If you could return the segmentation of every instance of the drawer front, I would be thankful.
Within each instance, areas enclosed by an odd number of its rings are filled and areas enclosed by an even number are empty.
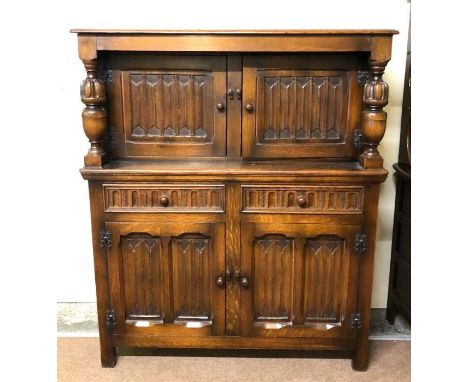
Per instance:
[[[315,214],[361,214],[363,209],[363,203],[364,191],[363,187],[349,186],[344,186],[332,187],[328,186],[276,185],[272,186],[258,185],[242,186],[243,212],[250,213],[292,213]]]
[[[105,211],[110,212],[218,212],[224,212],[225,198],[225,190],[224,185],[161,184],[104,184],[104,189]]]

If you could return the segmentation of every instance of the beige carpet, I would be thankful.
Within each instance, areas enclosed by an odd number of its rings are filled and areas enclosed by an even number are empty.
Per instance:
[[[353,372],[350,359],[287,358],[239,357],[237,352],[232,356],[218,357],[214,356],[206,357],[192,351],[195,356],[186,356],[191,352],[159,352],[160,356],[120,356],[116,367],[112,369],[103,369],[100,365],[98,338],[58,338],[58,382],[105,382],[110,381],[115,382],[178,381],[183,382],[196,381],[210,382],[238,381],[245,382],[282,381],[334,381],[373,381],[396,381],[401,382],[410,381],[410,341],[371,341],[371,358],[369,370],[365,372]]]

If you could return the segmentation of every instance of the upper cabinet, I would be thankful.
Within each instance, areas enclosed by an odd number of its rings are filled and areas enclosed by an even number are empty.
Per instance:
[[[352,142],[352,134],[359,126],[362,92],[358,79],[358,70],[365,65],[364,56],[343,54],[276,55],[249,55],[237,56],[241,65],[235,71],[227,67],[227,55],[202,55],[120,54],[112,53],[107,57],[108,77],[106,82],[109,102],[110,131],[114,133],[116,145],[108,150],[121,157],[223,157],[227,155],[226,147],[235,144],[242,146],[239,150],[244,158],[336,158],[351,157],[355,154]],[[226,84],[234,71],[242,80],[235,96],[229,96]],[[241,124],[226,124],[234,120],[241,120]],[[232,98],[241,105],[242,109],[235,107]],[[227,137],[234,141],[227,143]]]
[[[351,111],[360,109],[361,92],[357,78],[357,72],[360,62],[355,56],[323,55],[310,55],[308,56],[246,56],[243,61],[243,129],[242,142],[243,156],[248,158],[327,157],[349,157],[353,156],[352,132],[358,128],[359,120],[355,117],[360,115]]]
[[[120,156],[133,157],[197,156],[201,157],[224,156],[226,152],[226,58],[221,56],[177,56],[150,55],[122,56],[117,55],[110,58],[110,65],[116,68],[110,72],[119,80],[108,82],[110,96],[116,102],[112,102],[111,113],[116,130],[116,134],[120,135]]]
[[[178,158],[215,158],[276,159],[303,158],[327,160],[334,159],[358,163],[363,169],[381,169],[384,161],[377,148],[385,133],[386,114],[383,109],[388,102],[388,86],[383,79],[385,68],[391,57],[392,37],[397,30],[362,30],[214,31],[88,30],[78,29],[79,55],[88,73],[81,85],[81,98],[86,107],[82,113],[84,130],[90,142],[90,148],[85,158],[85,167],[100,168],[115,160]]]

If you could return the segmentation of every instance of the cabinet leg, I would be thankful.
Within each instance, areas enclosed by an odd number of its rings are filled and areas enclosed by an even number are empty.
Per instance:
[[[357,371],[366,371],[368,368],[369,358],[368,339],[367,341],[363,341],[363,343],[357,343],[355,349],[353,353],[352,364],[353,369]]]
[[[112,346],[103,346],[102,341],[101,343],[101,364],[103,368],[113,368],[116,364],[117,361],[116,348]]]

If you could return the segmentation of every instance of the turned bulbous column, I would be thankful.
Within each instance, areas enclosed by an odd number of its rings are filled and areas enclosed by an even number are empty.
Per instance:
[[[84,63],[87,73],[87,78],[81,83],[81,100],[86,105],[82,113],[83,127],[84,131],[90,142],[91,146],[85,158],[85,166],[102,166],[105,162],[106,155],[102,146],[102,142],[107,126],[106,96],[105,87],[103,83],[97,76],[97,70],[98,64],[96,60],[84,61]]]
[[[385,134],[387,114],[382,108],[388,104],[388,97],[389,91],[388,84],[382,78],[384,71],[387,62],[375,63],[371,63],[369,69],[369,76],[364,86],[363,95],[364,110],[361,115],[361,131],[363,138],[363,145],[364,150],[360,156],[360,163],[363,168],[379,168],[383,167],[383,159],[377,149],[377,147]]]

